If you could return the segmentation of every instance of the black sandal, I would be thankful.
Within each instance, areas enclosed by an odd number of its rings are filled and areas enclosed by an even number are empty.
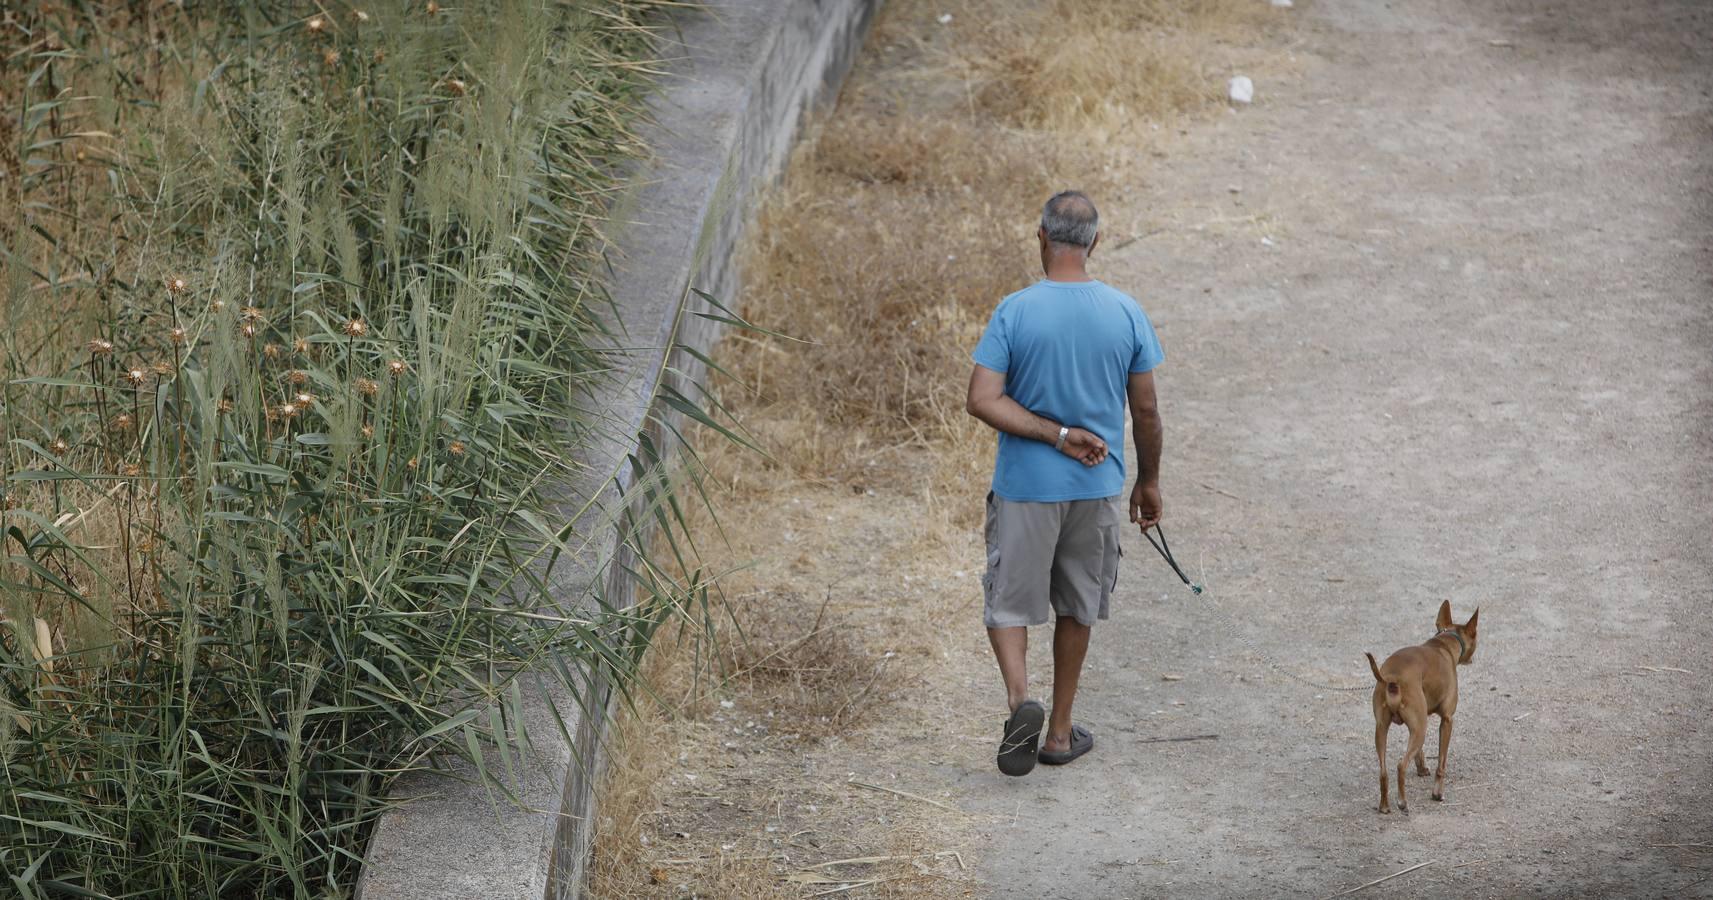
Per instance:
[[[1039,762],[1048,765],[1066,765],[1090,751],[1094,745],[1093,735],[1081,725],[1073,725],[1069,749],[1062,751],[1041,750],[1038,755]]]
[[[1025,700],[1012,713],[1005,724],[996,761],[1001,772],[1010,776],[1023,776],[1030,772],[1037,762],[1039,740],[1045,723],[1046,711],[1042,704],[1034,700]]]

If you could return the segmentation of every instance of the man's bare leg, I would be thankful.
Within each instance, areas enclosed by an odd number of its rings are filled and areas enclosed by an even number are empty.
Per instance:
[[[1027,629],[1022,626],[987,629],[993,651],[999,666],[1006,690],[1009,709],[1013,711],[1027,698]]]
[[[1070,749],[1072,721],[1072,709],[1092,629],[1072,617],[1061,616],[1056,619],[1054,634],[1054,659],[1053,704],[1042,749],[1062,752]]]

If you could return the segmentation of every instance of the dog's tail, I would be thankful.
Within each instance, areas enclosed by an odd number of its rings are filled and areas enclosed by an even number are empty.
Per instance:
[[[1377,683],[1386,685],[1388,707],[1395,707],[1397,701],[1401,699],[1398,682],[1384,677],[1381,673],[1377,661],[1371,653],[1364,652]]]
[[[1364,654],[1370,666],[1372,672],[1377,682],[1386,683],[1386,679],[1381,675],[1378,664],[1372,653],[1365,652]]]

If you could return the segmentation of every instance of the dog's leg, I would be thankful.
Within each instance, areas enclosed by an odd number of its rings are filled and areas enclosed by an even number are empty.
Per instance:
[[[1397,779],[1398,809],[1402,812],[1408,813],[1406,786],[1405,773],[1409,758],[1409,753],[1407,750],[1405,755],[1397,765]]]
[[[1418,751],[1415,756],[1416,773],[1418,777],[1430,775],[1429,771],[1425,764],[1425,746],[1424,749]]]
[[[1389,722],[1383,719],[1377,721],[1375,731],[1375,741],[1377,754],[1379,762],[1379,775],[1380,797],[1378,812],[1388,815],[1391,811],[1389,803],[1388,776],[1386,761],[1387,738],[1389,727]]]
[[[1434,789],[1431,797],[1436,801],[1444,801],[1444,781],[1446,772],[1448,748],[1451,736],[1453,721],[1451,716],[1442,715],[1440,719],[1439,732],[1439,754],[1434,775]]]
[[[1398,786],[1398,807],[1401,812],[1408,812],[1405,778],[1405,770],[1410,760],[1421,752],[1425,737],[1425,715],[1420,717],[1412,716],[1406,717],[1405,722],[1409,732],[1409,746],[1397,766]]]

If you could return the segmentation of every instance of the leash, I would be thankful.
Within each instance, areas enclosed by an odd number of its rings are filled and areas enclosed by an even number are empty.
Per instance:
[[[1285,677],[1318,690],[1340,692],[1353,692],[1373,689],[1373,681],[1353,686],[1324,684],[1302,676],[1281,666],[1252,639],[1238,630],[1231,616],[1205,593],[1204,586],[1189,579],[1172,555],[1162,528],[1157,522],[1153,529],[1158,532],[1160,538],[1158,544],[1145,529],[1143,535],[1194,594],[1202,597],[1215,613],[1228,636],[1247,646],[1268,668]]]
[[[1194,594],[1201,595],[1204,591],[1203,586],[1198,583],[1193,583],[1185,574],[1171,553],[1162,527],[1157,523],[1153,527],[1160,535],[1160,542],[1156,544],[1154,540],[1145,529],[1143,535],[1169,565],[1182,581],[1191,588]]]

